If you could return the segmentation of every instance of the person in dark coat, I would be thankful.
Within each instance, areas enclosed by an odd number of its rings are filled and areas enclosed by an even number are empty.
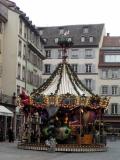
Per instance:
[[[8,131],[8,136],[9,142],[14,142],[14,134],[12,129],[10,127]]]

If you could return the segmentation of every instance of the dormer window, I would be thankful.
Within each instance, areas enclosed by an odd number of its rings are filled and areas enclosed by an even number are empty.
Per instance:
[[[81,42],[85,42],[85,37],[83,35],[81,38]]]
[[[64,34],[64,29],[62,28],[58,31],[60,31],[59,34]]]
[[[89,42],[92,43],[93,41],[93,37],[91,35],[89,38]]]
[[[67,42],[72,42],[72,38],[69,37],[67,40],[69,41]]]
[[[46,53],[46,58],[51,58],[51,50],[47,50],[45,51]]]
[[[44,43],[47,43],[47,39],[45,38],[43,38]]]
[[[89,31],[88,27],[84,27],[83,29],[83,33],[88,33]]]
[[[43,30],[41,30],[39,31],[40,35],[43,35]]]
[[[58,44],[58,38],[55,38],[55,44]]]

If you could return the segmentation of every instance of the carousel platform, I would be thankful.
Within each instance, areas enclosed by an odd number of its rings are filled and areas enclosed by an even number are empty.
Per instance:
[[[44,144],[38,143],[40,144],[27,143],[23,143],[19,142],[18,145],[18,149],[30,150],[41,151],[56,152],[79,152],[77,153],[84,152],[106,152],[108,149],[108,147],[103,144],[86,144],[82,145],[74,144],[57,144],[55,148],[50,148]]]

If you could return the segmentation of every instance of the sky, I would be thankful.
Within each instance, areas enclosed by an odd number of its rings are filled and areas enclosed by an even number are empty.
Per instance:
[[[120,0],[10,0],[16,3],[20,8],[23,11],[27,14],[32,22],[37,26],[41,26],[39,27],[46,26],[58,26],[66,25],[87,24],[94,24],[105,23],[106,33],[110,33],[111,36],[120,36]]]

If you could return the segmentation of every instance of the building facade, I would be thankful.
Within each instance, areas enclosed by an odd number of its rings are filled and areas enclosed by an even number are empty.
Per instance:
[[[43,50],[44,52],[42,39],[40,37],[39,33],[36,28],[29,19],[29,17],[18,8],[15,3],[4,0],[4,3],[0,4],[7,8],[7,21],[4,26],[4,35],[2,56],[1,60],[2,65],[1,82],[1,89],[2,93],[11,96],[14,92],[18,94],[24,89],[28,91],[30,93],[41,84],[42,76],[41,78],[42,62],[43,58],[44,60],[43,52]]]
[[[99,80],[100,95],[107,96],[111,97],[109,106],[107,111],[106,112],[106,122],[110,122],[112,124],[113,128],[114,126],[119,128],[120,116],[119,117],[120,113],[120,75],[120,37],[116,37],[110,36],[108,33],[108,35],[104,37],[102,47],[100,51],[99,60],[99,66],[98,64],[99,70],[99,74],[100,82]]]
[[[63,34],[67,34],[68,39],[72,40],[73,44],[72,48],[69,49],[67,54],[68,58],[67,60],[71,65],[73,69],[77,74],[81,81],[90,89],[96,94],[100,93],[99,92],[99,88],[97,87],[98,77],[98,71],[99,55],[99,51],[101,47],[103,39],[103,37],[105,33],[104,24],[98,24],[94,25],[77,25],[67,26],[55,27],[39,28],[39,31],[41,36],[45,42],[46,61],[44,59],[43,77],[44,80],[46,80],[50,74],[54,71],[55,67],[62,61],[62,53],[61,49],[56,42],[57,42],[59,37]]]
[[[29,20],[29,17],[17,7],[15,3],[7,0],[0,0],[0,105],[2,105],[11,110],[13,114],[13,117],[6,116],[6,115],[1,112],[0,115],[0,131],[2,126],[3,135],[4,138],[1,139],[6,139],[6,137],[7,131],[9,127],[13,127],[14,133],[16,138],[16,133],[19,119],[17,119],[16,110],[16,105],[15,101],[18,94],[19,95],[24,89],[29,93],[31,93],[34,89],[38,88],[42,81],[42,62],[44,58],[43,53],[44,52],[43,41],[40,37],[39,33],[35,25],[32,24],[32,21]],[[1,124],[2,121],[2,125]]]
[[[66,34],[68,39],[72,40],[73,46],[68,50],[67,57],[68,55],[67,61],[69,62],[80,79],[88,88],[92,90],[92,92],[101,96],[107,96],[111,97],[110,99],[110,103],[106,111],[105,122],[110,124],[111,127],[115,128],[119,128],[120,116],[120,87],[119,83],[120,77],[120,37],[110,37],[108,33],[106,37],[104,24],[99,24],[95,25],[79,25],[67,26],[49,27],[39,28],[39,32],[45,43],[45,55],[46,59],[44,60],[43,77],[44,81],[49,77],[56,67],[62,60],[62,49],[58,46],[57,41],[58,43],[58,38],[64,34]]]

